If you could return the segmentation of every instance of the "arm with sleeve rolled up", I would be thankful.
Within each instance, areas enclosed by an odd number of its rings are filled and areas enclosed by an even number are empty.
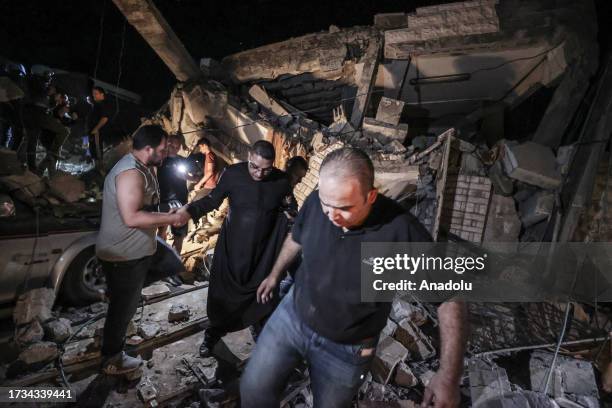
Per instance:
[[[257,293],[257,301],[260,303],[266,303],[272,299],[273,295],[273,290],[278,283],[282,274],[286,272],[289,266],[301,250],[301,245],[294,241],[290,233],[285,240],[271,272],[262,282],[258,288]]]
[[[462,301],[451,300],[443,303],[438,308],[441,345],[440,352],[440,366],[437,372],[431,379],[425,390],[422,407],[433,406],[437,408],[445,408],[458,407],[460,400],[459,386],[463,369],[463,360],[466,346],[468,329],[466,304]]]
[[[116,178],[117,201],[120,215],[125,225],[131,228],[155,228],[163,226],[180,224],[180,218],[174,213],[169,213],[151,212],[143,210],[144,190],[145,181],[141,173],[138,170],[132,169],[120,173]]]

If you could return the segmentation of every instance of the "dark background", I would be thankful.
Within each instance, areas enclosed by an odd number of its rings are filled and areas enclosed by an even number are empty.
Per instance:
[[[143,39],[124,18],[111,0],[1,0],[0,5],[0,56],[28,65],[39,64],[88,74],[102,80],[141,94],[146,107],[154,109],[159,107],[168,97],[175,80],[171,73]],[[301,1],[277,0],[153,0],[156,5],[196,61],[203,57],[211,57],[218,60],[229,54],[317,31],[326,30],[333,24],[342,27],[373,24],[373,16],[378,13],[391,12],[412,12],[415,7],[443,3],[438,0],[315,0]],[[599,11],[600,28],[607,27],[612,6],[608,0],[598,0],[597,4]],[[607,40],[609,34],[605,32],[601,39]],[[100,47],[97,71],[96,66],[99,43]]]

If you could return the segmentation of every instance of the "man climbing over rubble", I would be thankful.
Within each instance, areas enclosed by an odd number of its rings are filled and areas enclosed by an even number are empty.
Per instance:
[[[236,331],[258,323],[272,311],[273,305],[258,304],[255,297],[258,286],[267,275],[286,235],[282,221],[283,213],[283,203],[286,197],[291,195],[291,187],[287,175],[273,166],[275,155],[274,146],[266,141],[258,141],[253,145],[248,157],[248,162],[235,164],[227,168],[221,177],[217,186],[208,196],[190,203],[186,211],[196,221],[210,211],[219,207],[225,198],[229,198],[229,213],[225,220],[218,239],[214,254],[207,304],[207,312],[210,323],[204,334],[204,340],[200,348],[200,355],[205,356],[210,355],[214,346],[226,333]]]
[[[141,290],[146,281],[153,281],[169,274],[177,274],[183,267],[179,257],[168,247],[162,244],[158,245],[156,239],[157,227],[172,225],[178,227],[184,224],[183,218],[176,213],[158,213],[159,195],[158,182],[152,167],[160,165],[166,154],[167,134],[157,126],[148,125],[138,129],[133,136],[133,151],[124,156],[111,170],[105,180],[101,224],[96,245],[96,252],[105,274],[108,291],[109,305],[103,333],[102,352],[104,373],[112,375],[122,375],[138,370],[142,363],[141,359],[128,356],[123,350],[127,327],[136,310],[141,298]]]
[[[342,148],[329,154],[321,164],[319,188],[308,197],[296,218],[292,233],[286,240],[271,273],[262,283],[257,292],[258,302],[269,303],[279,279],[297,254],[302,250],[302,262],[292,289],[268,320],[241,379],[241,399],[243,407],[278,407],[281,395],[293,369],[303,360],[307,360],[315,407],[348,407],[367,374],[375,354],[377,343],[390,311],[390,303],[361,303],[360,260],[361,242],[426,242],[432,239],[423,226],[395,202],[380,194],[373,188],[374,174],[372,162],[363,151],[352,148]],[[440,369],[427,386],[423,406],[454,407],[459,403],[459,387],[466,337],[465,304],[447,301],[438,308],[441,339],[441,354]]]

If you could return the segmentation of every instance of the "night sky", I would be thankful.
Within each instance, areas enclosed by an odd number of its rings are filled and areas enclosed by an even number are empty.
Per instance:
[[[101,45],[96,78],[115,84],[143,95],[146,107],[157,108],[166,100],[175,81],[173,76],[144,40],[127,22],[111,0],[1,0],[0,5],[0,56],[26,64],[39,64],[94,75],[99,41]],[[332,24],[342,27],[373,24],[373,14],[385,12],[411,12],[418,6],[442,3],[435,0],[327,0],[323,1],[257,0],[153,0],[196,61],[203,57],[211,57],[219,60],[229,54],[317,31],[326,30]],[[120,60],[123,30],[125,30],[123,54]],[[599,4],[612,3],[600,0]],[[100,42],[102,21],[103,28]]]

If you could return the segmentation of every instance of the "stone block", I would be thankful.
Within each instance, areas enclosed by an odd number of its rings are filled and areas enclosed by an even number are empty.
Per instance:
[[[85,191],[85,183],[76,177],[70,174],[59,174],[52,177],[48,183],[50,192],[55,196],[65,202],[73,203],[79,200]]]
[[[44,341],[42,342],[38,342],[29,346],[19,354],[18,360],[28,365],[33,365],[39,363],[44,363],[49,362],[53,360],[58,357],[59,351],[57,345],[52,342]]]
[[[42,340],[44,336],[44,331],[40,323],[36,319],[31,322],[25,326],[19,327],[15,330],[15,342],[21,349],[25,348],[29,345],[38,342]]]
[[[176,304],[171,306],[168,315],[168,322],[179,322],[188,320],[190,315],[190,310],[188,306],[183,304]]]
[[[421,360],[425,360],[435,356],[436,352],[429,338],[409,319],[403,319],[398,325],[394,338],[410,351],[411,355]]]
[[[26,325],[36,319],[43,323],[46,322],[52,318],[52,309],[55,299],[55,294],[52,288],[38,288],[29,291],[19,296],[16,306],[13,313],[13,319],[16,326]]]
[[[143,322],[138,329],[138,333],[143,339],[148,340],[154,337],[158,334],[161,329],[160,325],[158,323],[154,322]]]
[[[376,120],[385,123],[398,127],[404,106],[405,103],[402,101],[389,98],[385,97],[382,97],[377,109]]]
[[[556,167],[556,160],[550,148],[530,141],[520,144],[508,142],[504,143],[504,150],[502,162],[505,171],[508,176],[519,181],[546,189],[554,189],[560,186],[561,182],[561,176]]]
[[[45,323],[44,327],[44,331],[47,339],[56,343],[63,343],[69,338],[72,333],[72,329],[70,320],[63,318],[55,319]]]
[[[410,368],[404,361],[400,361],[396,367],[395,375],[393,382],[398,385],[404,387],[412,387],[417,385],[419,381]]]
[[[408,350],[401,343],[390,337],[386,337],[379,342],[374,360],[372,366],[372,375],[375,381],[382,383],[386,383],[399,363],[405,359],[409,354]]]
[[[374,138],[384,145],[389,143],[394,140],[396,140],[402,144],[404,143],[408,132],[408,125],[406,124],[393,125],[371,118],[364,118],[362,129],[365,136]]]

